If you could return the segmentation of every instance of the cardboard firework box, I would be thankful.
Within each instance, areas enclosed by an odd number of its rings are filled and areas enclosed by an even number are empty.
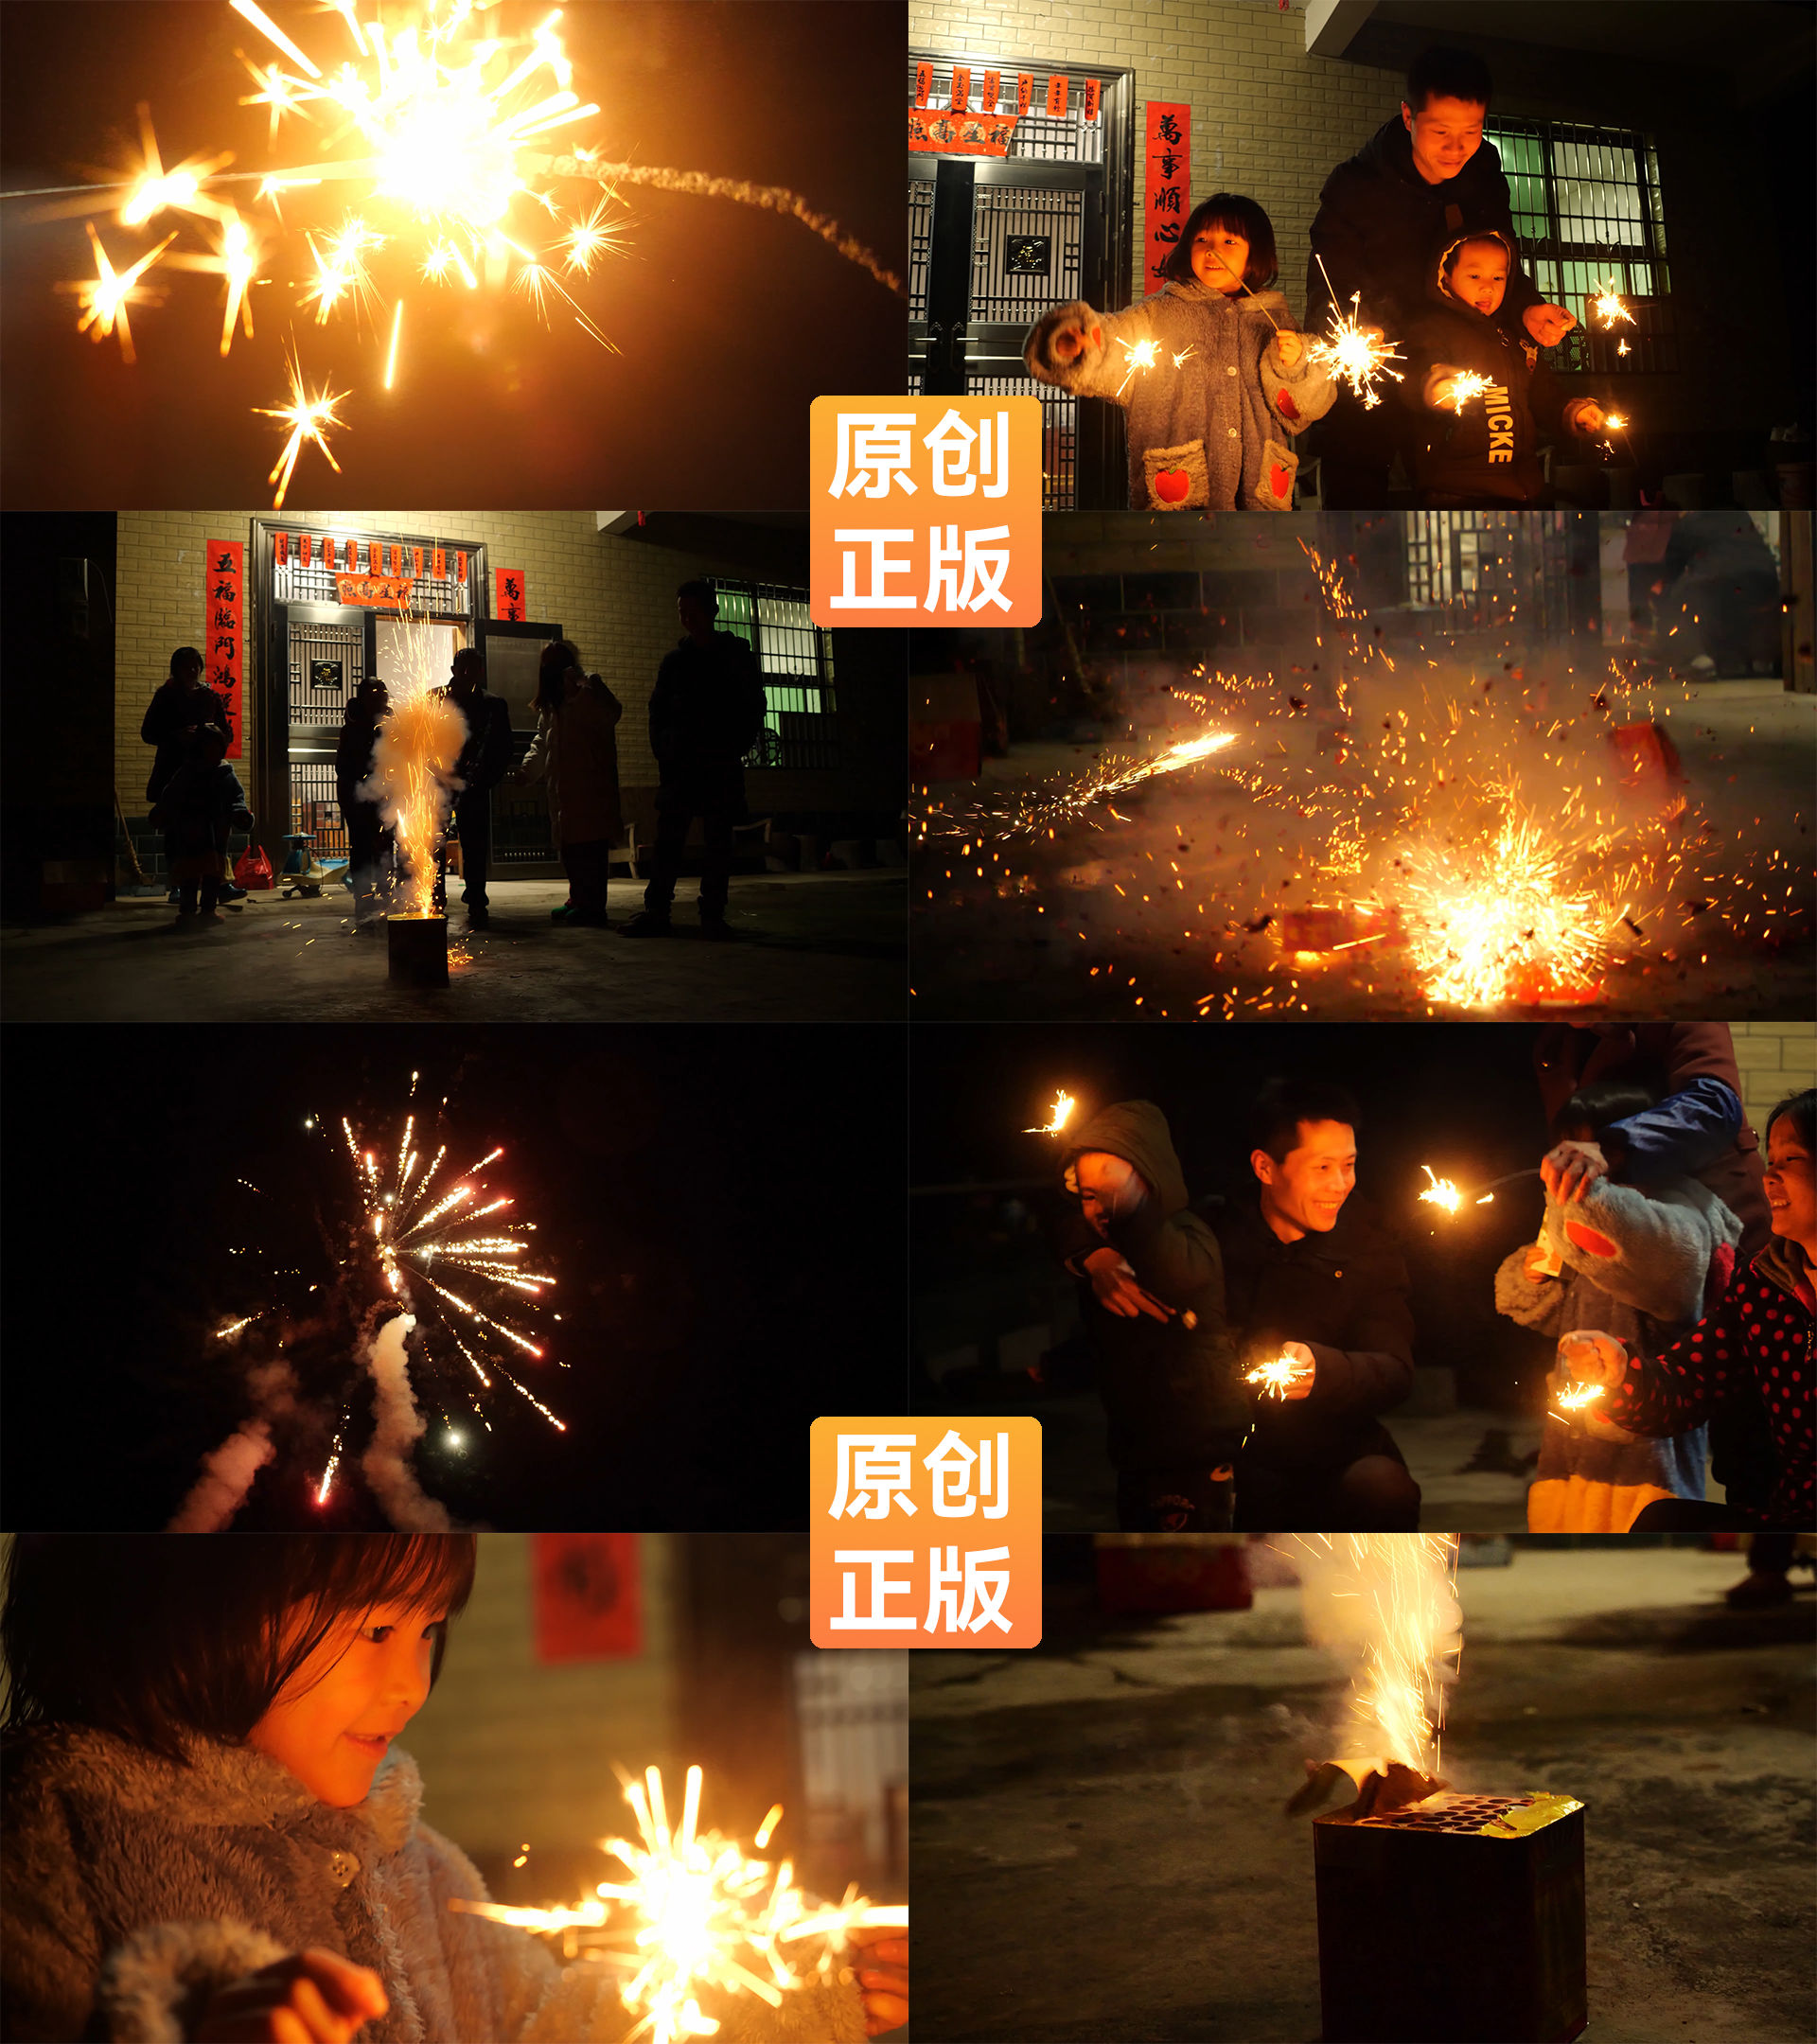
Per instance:
[[[1587,2024],[1583,1804],[1568,1796],[1541,1793],[1473,1795],[1440,1792],[1384,1815],[1354,1819],[1340,1813],[1314,1819],[1314,1835],[1323,2035],[1328,2044],[1547,2044],[1576,2038]]]

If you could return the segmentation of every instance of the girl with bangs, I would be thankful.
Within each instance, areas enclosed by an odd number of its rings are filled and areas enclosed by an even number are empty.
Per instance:
[[[637,2027],[609,1967],[561,1968],[534,1936],[450,1907],[486,1896],[480,1875],[461,1850],[420,1821],[421,1777],[395,1741],[435,1683],[450,1621],[468,1600],[477,1555],[472,1535],[17,1536],[10,1548],[0,1637],[8,1668],[0,2031],[24,2044],[101,2039],[130,2044],[617,2044]],[[774,2011],[749,1996],[714,2008],[725,2042],[848,2044],[903,2020],[888,1945],[873,1955],[885,1968],[803,1988]]]
[[[1331,409],[1336,393],[1328,370],[1314,363],[1283,295],[1272,288],[1278,273],[1274,230],[1262,206],[1245,196],[1218,192],[1192,210],[1164,265],[1161,290],[1126,312],[1106,315],[1077,300],[1053,308],[1030,331],[1023,357],[1033,377],[1061,388],[1123,404],[1127,412],[1131,508],[1159,511],[1197,508],[1290,510],[1298,461],[1288,441]]]

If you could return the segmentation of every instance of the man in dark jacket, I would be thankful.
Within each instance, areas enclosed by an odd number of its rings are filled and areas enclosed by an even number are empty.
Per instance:
[[[462,850],[463,897],[469,929],[484,929],[490,920],[486,886],[490,848],[490,795],[511,766],[512,734],[508,704],[486,692],[484,656],[477,647],[466,647],[454,655],[448,693],[466,719],[468,732],[453,769],[462,784],[453,797],[456,832]]]
[[[624,934],[637,937],[669,935],[674,894],[690,821],[697,815],[702,819],[705,851],[698,912],[703,936],[725,938],[734,822],[744,819],[743,759],[763,729],[767,698],[750,644],[737,634],[714,630],[717,598],[710,581],[691,579],[678,590],[678,610],[685,636],[662,661],[649,703],[649,740],[660,767],[657,836],[644,911],[626,925]]]
[[[1402,109],[1358,152],[1329,174],[1312,229],[1305,328],[1312,333],[1323,327],[1332,304],[1348,315],[1353,293],[1360,293],[1360,319],[1398,343],[1423,303],[1431,253],[1448,237],[1494,228],[1515,240],[1508,190],[1498,154],[1482,135],[1491,87],[1487,66],[1473,52],[1435,46],[1413,62]],[[1385,504],[1389,465],[1406,431],[1404,414],[1389,404],[1367,411],[1356,396],[1341,391],[1335,407],[1307,438],[1321,460],[1321,495],[1328,507],[1379,508]],[[1546,304],[1518,266],[1511,272],[1498,318],[1512,336],[1553,347],[1577,322],[1563,307]]]
[[[1237,1384],[1234,1354],[1226,1321],[1219,1247],[1210,1228],[1189,1210],[1185,1183],[1163,1114],[1150,1101],[1127,1101],[1109,1107],[1081,1128],[1064,1164],[1064,1183],[1078,1205],[1064,1233],[1079,1252],[1067,1263],[1083,1278],[1081,1305],[1094,1354],[1099,1389],[1107,1414],[1110,1454],[1118,1471],[1118,1524],[1127,1531],[1222,1530],[1231,1524],[1232,1461],[1249,1404]]]
[[[392,834],[383,824],[379,804],[360,793],[373,773],[373,755],[380,726],[389,714],[389,693],[384,679],[371,675],[362,679],[347,707],[337,742],[336,760],[337,798],[348,836],[349,872],[354,906],[351,932],[356,936],[377,937],[384,932],[384,900],[392,852]]]
[[[1285,1352],[1300,1363],[1300,1374],[1279,1399],[1261,1397],[1237,1466],[1238,1524],[1252,1530],[1416,1530],[1420,1492],[1379,1415],[1403,1400],[1413,1384],[1413,1326],[1404,1257],[1391,1235],[1350,1203],[1355,1176],[1357,1110],[1342,1087],[1292,1078],[1266,1087],[1252,1112],[1250,1165],[1257,1182],[1257,1197],[1230,1204],[1214,1222],[1225,1262],[1226,1300],[1242,1374]]]

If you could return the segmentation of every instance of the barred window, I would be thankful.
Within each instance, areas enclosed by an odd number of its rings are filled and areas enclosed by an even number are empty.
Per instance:
[[[831,635],[812,623],[807,590],[716,577],[711,578],[718,602],[716,628],[740,635],[752,646],[763,677],[767,701],[765,728],[746,760],[747,766],[795,768],[831,768],[839,765]]]
[[[1580,322],[1555,354],[1560,370],[1623,374],[1674,372],[1679,367],[1655,147],[1649,137],[1635,132],[1491,117],[1484,133],[1496,147],[1508,183],[1514,226],[1523,262],[1544,297],[1569,309]],[[1586,302],[1604,287],[1612,287],[1626,304],[1632,321],[1595,322]]]

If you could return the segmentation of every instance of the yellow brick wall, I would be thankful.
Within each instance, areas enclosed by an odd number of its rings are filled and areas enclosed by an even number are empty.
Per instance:
[[[647,743],[647,704],[662,658],[679,639],[674,592],[679,581],[698,573],[749,574],[743,565],[597,532],[591,510],[470,512],[393,510],[297,514],[297,525],[379,535],[411,534],[487,546],[487,570],[522,569],[530,618],[558,623],[626,708],[618,741],[621,780],[627,791],[656,786],[658,770]],[[145,712],[177,645],[203,643],[205,548],[210,540],[251,537],[252,511],[122,512],[118,520],[115,733],[116,782],[129,815],[143,814],[151,753],[138,735]],[[850,803],[828,790],[829,775],[770,771],[750,776],[750,798],[756,812]],[[238,770],[247,782],[254,747],[260,626],[252,614],[249,571],[245,703],[246,742]]]
[[[1817,1022],[1738,1022],[1730,1025],[1750,1123],[1763,1133],[1767,1115],[1786,1096],[1817,1084]]]
[[[635,1773],[653,1762],[674,1772],[676,1728],[674,1683],[674,1549],[662,1535],[640,1538],[644,1651],[633,1658],[546,1666],[536,1658],[532,1622],[530,1536],[490,1532],[482,1536],[473,1597],[453,1628],[441,1679],[401,1741],[420,1767],[426,1786],[425,1818],[471,1853],[510,1852],[528,1840],[539,1850],[579,1849],[623,1828],[627,1817],[613,1762]]]

